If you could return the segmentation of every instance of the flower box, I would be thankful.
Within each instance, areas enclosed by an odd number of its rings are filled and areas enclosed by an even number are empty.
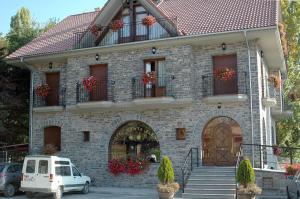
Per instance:
[[[47,97],[51,89],[48,85],[49,84],[42,84],[44,85],[37,86],[35,89],[37,95],[41,97]]]
[[[142,21],[143,25],[147,26],[151,26],[155,24],[156,23],[156,19],[152,16],[151,15],[144,17]]]
[[[110,28],[113,32],[119,31],[118,30],[122,28],[123,28],[124,24],[125,23],[121,20],[115,20],[111,23]]]
[[[224,81],[232,79],[236,74],[236,71],[233,69],[229,67],[223,67],[225,68],[221,68],[214,70],[213,75],[214,73],[214,77],[220,80],[224,80]]]

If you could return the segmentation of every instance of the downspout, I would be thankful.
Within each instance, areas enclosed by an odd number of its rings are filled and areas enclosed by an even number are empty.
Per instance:
[[[25,62],[23,56],[22,58],[21,56],[20,61],[26,68],[30,69],[30,93],[29,110],[29,153],[33,152],[32,151],[32,147],[33,133],[33,124],[32,126],[33,120],[33,74],[32,67]]]
[[[247,31],[244,31],[244,35],[247,47],[248,53],[248,64],[249,82],[250,106],[251,124],[251,135],[252,153],[252,165],[255,166],[254,163],[255,163],[254,158],[255,157],[254,153],[255,149],[253,143],[254,145],[254,124],[253,119],[254,121],[253,112],[253,108],[252,85],[251,65],[251,53],[247,36]]]

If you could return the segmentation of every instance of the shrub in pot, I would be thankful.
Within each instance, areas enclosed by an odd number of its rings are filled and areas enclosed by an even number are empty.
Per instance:
[[[255,175],[254,170],[249,159],[246,159],[242,160],[238,168],[237,173],[237,182],[239,183],[238,192],[238,198],[241,199],[255,199],[255,197],[256,195],[261,193],[261,189],[255,184]]]
[[[160,184],[158,184],[157,188],[159,196],[160,199],[172,199],[177,191],[179,190],[179,184],[175,182],[174,181],[174,172],[171,160],[166,156],[164,156],[160,164],[157,174]]]

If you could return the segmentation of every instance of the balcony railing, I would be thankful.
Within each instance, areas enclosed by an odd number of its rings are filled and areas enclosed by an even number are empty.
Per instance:
[[[165,76],[161,77],[157,77],[153,83],[147,83],[145,84],[142,77],[137,77],[133,78],[133,99],[143,98],[164,97],[174,97],[174,90],[173,92],[174,86],[174,81],[175,77],[173,76]]]
[[[108,95],[109,91],[108,80],[103,80],[101,81],[97,81],[95,86],[93,87],[91,91],[87,90],[81,82],[80,83],[78,82],[76,86],[76,102],[79,103],[102,101],[113,101],[113,95]],[[112,93],[112,88],[111,91]]]
[[[59,92],[54,92],[50,90],[50,91],[46,97],[39,96],[34,90],[33,92],[33,107],[37,108],[38,107],[56,106],[65,106],[65,98],[66,88],[61,88],[60,87]]]
[[[203,93],[203,97],[207,97],[221,95],[245,94],[247,94],[247,73],[245,72],[238,72],[236,76],[232,79],[230,80],[217,80],[219,81],[217,85],[216,86],[216,81],[217,81],[213,74],[210,74],[202,76]]]
[[[98,35],[95,35],[90,32],[90,30],[82,30],[74,33],[74,40],[75,45],[74,48],[77,49],[93,47],[98,46],[104,46],[125,43],[157,39],[178,36],[176,28],[177,24],[177,18],[170,19],[157,19],[157,22],[151,26],[144,25],[141,21],[134,23],[124,24],[122,28],[116,31],[112,31],[109,26],[102,27]]]

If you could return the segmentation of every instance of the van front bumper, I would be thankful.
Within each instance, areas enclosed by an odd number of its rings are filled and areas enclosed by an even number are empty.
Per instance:
[[[24,192],[31,192],[36,193],[34,192],[41,193],[53,193],[56,191],[54,190],[53,190],[45,188],[38,188],[24,187],[20,187],[20,190]]]

